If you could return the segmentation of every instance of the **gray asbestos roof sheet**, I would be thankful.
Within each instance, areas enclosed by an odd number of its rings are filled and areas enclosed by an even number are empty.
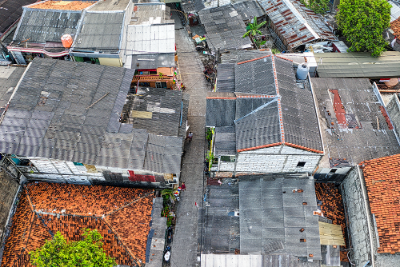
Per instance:
[[[264,15],[266,15],[265,14],[262,8],[257,2],[258,1],[241,1],[243,2],[238,2],[233,4],[233,6],[241,16],[243,20],[250,20],[255,17],[260,17]]]
[[[277,76],[281,98],[282,115],[284,132],[286,142],[309,148],[320,151],[323,151],[323,147],[321,139],[315,105],[311,91],[307,82],[304,89],[300,89],[296,84],[295,75],[293,69],[293,63],[289,61],[279,58],[275,58],[275,62],[277,70]]]
[[[236,155],[236,138],[235,127],[233,126],[226,126],[222,127],[215,127],[215,138],[214,142],[215,146],[215,154],[216,156],[223,155]]]
[[[90,8],[90,11],[110,11],[125,10],[125,9],[130,2],[130,0],[106,0],[102,1],[99,1],[94,5]]]
[[[217,91],[220,92],[234,92],[235,90],[235,65],[237,64],[231,63],[221,63],[223,64],[218,64],[217,75]]]
[[[314,101],[308,81],[303,81],[299,87],[296,81],[292,62],[275,56],[253,53],[246,53],[240,57],[234,56],[232,60],[245,60],[238,63],[226,63],[220,64],[222,81],[229,89],[229,82],[231,67],[235,65],[235,93],[222,92],[210,93],[207,97],[207,107],[206,122],[207,126],[232,126],[232,118],[234,117],[234,125],[236,133],[236,149],[238,150],[258,147],[282,142],[282,135],[280,121],[281,116],[285,141],[308,149],[323,151],[323,147],[320,134]],[[279,93],[276,86],[278,85]]]
[[[256,147],[268,144],[271,144],[281,142],[281,138],[279,121],[278,104],[276,99],[267,103],[255,109],[243,117],[239,118],[235,120],[236,134],[236,146],[237,150]]]
[[[382,105],[374,92],[369,80],[360,78],[355,79],[347,78],[312,78],[311,81],[317,101],[318,113],[321,122],[321,126],[326,154],[331,158],[344,158],[353,166],[363,161],[386,156],[400,154],[400,148],[393,130],[389,130],[387,123],[380,109]],[[357,129],[348,129],[342,130],[338,128],[333,105],[333,94],[329,90],[338,90],[346,115],[351,114],[354,116],[360,127]],[[331,113],[335,134],[330,134],[331,132],[325,122],[329,121],[325,113],[324,108]],[[379,131],[376,123],[379,122]]]
[[[81,11],[55,10],[46,10],[25,8],[23,13],[13,40],[17,42],[27,40],[34,43],[56,42],[61,43],[61,36],[64,34],[69,34],[74,35],[77,30],[77,26],[82,14]]]
[[[78,35],[73,45],[73,49],[81,51],[93,51],[114,52],[118,52],[120,47],[121,30],[123,25],[124,13],[122,12],[97,13],[87,12],[83,18],[82,24],[78,32]]]
[[[146,148],[148,144],[148,132],[144,129],[132,129],[132,126],[121,124],[119,118],[134,74],[134,70],[97,65],[48,59],[35,59],[31,64],[10,103],[9,108],[0,126],[0,151],[4,153],[16,154],[21,156],[50,158],[96,165],[129,169],[143,169],[145,164]],[[151,171],[163,172],[178,171],[175,162],[170,164],[167,159],[163,159],[161,167],[147,164]],[[173,160],[178,161],[175,150],[179,142],[182,146],[181,138],[175,138],[179,140],[166,140],[164,146],[174,148],[164,150],[163,155],[168,155],[171,151]],[[150,147],[148,153],[153,151]]]
[[[246,26],[241,17],[231,4],[224,6],[199,10],[199,17],[206,30],[207,43],[212,50],[215,51],[219,48],[223,51],[228,50],[242,49],[246,47],[251,47],[251,40],[247,37],[242,39],[242,37],[246,32]]]
[[[176,174],[180,172],[181,161],[182,151],[182,138],[175,137],[171,136],[162,136],[153,134],[149,134],[149,140],[147,146],[145,164],[145,169],[150,170],[161,173],[174,173]]]
[[[313,215],[313,211],[318,209],[316,199],[313,179],[287,178],[283,175],[273,175],[271,176],[261,176],[248,177],[240,180],[239,187],[240,236],[240,253],[247,254],[259,253],[264,254],[287,254],[299,257],[305,257],[309,258],[309,254],[313,254],[312,260],[321,260],[321,250],[319,234],[318,216]],[[292,191],[295,189],[303,189],[302,193]],[[306,242],[300,242],[300,239],[306,239]],[[306,229],[302,232],[298,231],[302,228]],[[307,201],[307,205],[302,204]]]
[[[274,79],[274,68],[272,64],[272,57],[266,57],[258,60],[248,62],[241,64],[237,64],[235,70],[235,92],[240,93],[245,93],[267,95],[277,95]]]
[[[15,88],[23,74],[26,69],[25,67],[12,67],[0,66],[0,108],[5,108],[5,107],[9,100]]]
[[[37,1],[35,0],[19,0],[21,1],[5,0],[7,1],[2,1],[0,4],[0,33],[4,33],[13,23],[19,19],[23,11],[23,10],[22,6],[31,4]]]
[[[148,132],[159,135],[174,136],[178,136],[178,132],[181,126],[182,97],[182,93],[179,91],[157,88],[140,88],[137,93],[138,94],[131,97],[133,97],[131,110],[138,111],[152,112],[152,118],[143,118],[133,117],[133,128],[140,129],[146,129]],[[186,125],[182,125],[184,129]]]
[[[207,126],[214,126],[218,127],[223,126],[233,126],[235,117],[236,103],[235,99],[207,99],[206,123]]]

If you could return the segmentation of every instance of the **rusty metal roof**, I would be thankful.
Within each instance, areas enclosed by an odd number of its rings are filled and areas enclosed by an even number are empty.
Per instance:
[[[289,49],[293,49],[299,46],[312,41],[320,39],[327,40],[336,40],[336,39],[329,27],[325,24],[323,20],[312,11],[301,4],[299,0],[260,0],[259,2],[276,27],[278,31],[285,40]]]

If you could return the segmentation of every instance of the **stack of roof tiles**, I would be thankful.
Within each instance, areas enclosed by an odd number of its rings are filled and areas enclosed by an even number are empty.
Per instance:
[[[400,177],[400,154],[369,160],[360,163],[367,188],[371,213],[375,215],[379,238],[380,245],[378,249],[378,253],[390,253],[392,254],[400,252],[400,217],[398,216],[400,212],[400,193],[399,189]]]
[[[344,208],[341,194],[340,194],[339,190],[334,183],[315,183],[315,191],[317,199],[323,203],[320,205],[322,213],[325,217],[331,220],[333,224],[337,225],[341,225],[342,230],[344,238],[346,244],[346,224],[345,219]],[[341,251],[340,257],[341,261],[348,261],[347,252]]]
[[[23,192],[14,217],[10,235],[5,246],[2,264],[6,266],[30,266],[28,253],[40,247],[58,231],[65,236],[68,241],[74,241],[81,240],[82,230],[86,228],[98,230],[103,237],[104,249],[107,255],[115,258],[117,263],[131,266],[135,266],[145,262],[146,243],[150,227],[152,204],[154,194],[153,190],[99,186],[85,186],[66,184],[36,183],[28,183]]]

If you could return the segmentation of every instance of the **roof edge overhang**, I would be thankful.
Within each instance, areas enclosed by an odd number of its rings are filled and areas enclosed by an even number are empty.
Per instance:
[[[281,142],[277,142],[279,143],[275,143],[269,144],[253,147],[248,148],[240,149],[237,150],[238,153],[245,151],[257,150],[258,149],[271,147],[278,146],[284,144]]]
[[[14,52],[18,52],[37,53],[42,53],[50,57],[58,57],[65,56],[69,54],[69,50],[68,49],[60,52],[49,52],[44,49],[32,48],[25,48],[19,47],[7,46],[7,49],[10,51]]]
[[[294,144],[286,142],[285,141],[284,145],[295,148],[301,149],[307,151],[316,153],[320,154],[324,154],[324,152],[323,151],[310,148]]]

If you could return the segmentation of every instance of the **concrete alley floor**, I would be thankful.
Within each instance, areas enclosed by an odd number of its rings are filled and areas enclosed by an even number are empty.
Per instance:
[[[189,131],[194,133],[193,139],[190,143],[186,143],[181,174],[181,181],[186,183],[186,191],[182,192],[176,213],[177,218],[173,243],[171,247],[171,267],[183,267],[200,266],[200,262],[197,261],[197,257],[200,250],[200,244],[201,234],[198,233],[198,228],[199,212],[202,206],[203,190],[203,182],[204,158],[206,146],[205,133],[206,95],[209,90],[203,72],[204,68],[198,52],[196,52],[194,44],[187,31],[181,24],[180,20],[176,12],[172,12],[176,25],[176,43],[177,49],[179,74],[186,88],[184,92],[190,95],[188,122],[190,126]],[[197,202],[198,207],[194,206]]]

